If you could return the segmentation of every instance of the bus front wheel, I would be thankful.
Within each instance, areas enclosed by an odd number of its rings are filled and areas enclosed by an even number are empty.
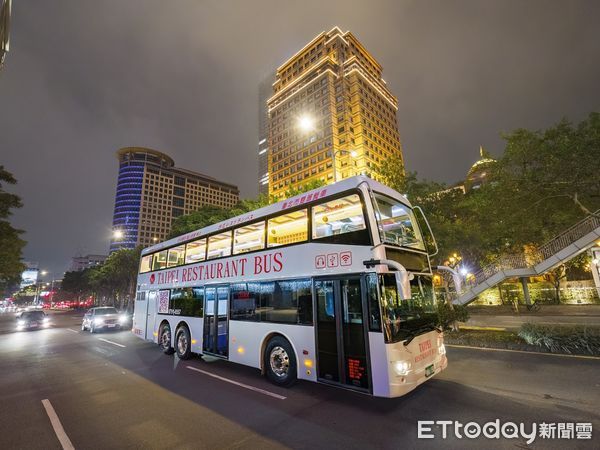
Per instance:
[[[171,354],[175,351],[171,345],[171,333],[170,326],[166,323],[161,326],[159,337],[159,346],[162,351],[169,356]]]
[[[264,365],[266,376],[270,381],[279,386],[288,387],[295,383],[297,376],[297,367],[295,355],[290,343],[284,338],[279,336],[274,336],[268,343],[264,355]]]

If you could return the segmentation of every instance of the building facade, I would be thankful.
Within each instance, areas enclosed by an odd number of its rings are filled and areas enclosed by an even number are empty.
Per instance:
[[[258,127],[259,133],[258,150],[258,190],[259,194],[269,194],[268,149],[268,137],[269,125],[267,103],[268,98],[272,95],[272,90],[273,76],[267,76],[259,85],[258,98],[259,96],[258,113]]]
[[[2,68],[5,58],[5,57],[9,50],[9,37],[10,27],[11,5],[11,0],[0,0],[0,69]]]
[[[103,264],[107,258],[107,255],[98,255],[91,254],[83,256],[76,256],[72,258],[72,262],[69,271],[82,271],[86,269],[91,268]]]
[[[227,208],[233,207],[239,200],[239,191],[237,186],[219,181],[211,177],[185,169],[175,167],[173,159],[162,152],[142,147],[126,147],[117,152],[119,167],[113,221],[113,238],[110,245],[110,252],[123,248],[133,248],[139,245],[146,246],[165,240],[170,232],[173,220],[182,215],[190,213],[205,205],[211,205]]]
[[[281,197],[289,188],[297,188],[311,181],[329,183],[359,174],[377,178],[373,170],[393,155],[402,159],[402,152],[396,114],[398,107],[397,99],[391,93],[382,77],[382,67],[352,34],[336,27],[328,32],[321,33],[277,69],[275,82],[272,87],[273,95],[267,100],[269,125],[268,152],[269,194]]]

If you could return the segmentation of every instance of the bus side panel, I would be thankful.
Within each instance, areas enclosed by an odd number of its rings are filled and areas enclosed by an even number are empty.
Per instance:
[[[146,325],[147,303],[148,292],[143,292],[144,296],[144,300],[137,300],[137,295],[134,306],[134,310],[132,324],[132,330],[133,334],[142,339],[145,339],[146,333]]]
[[[389,365],[387,351],[383,333],[379,332],[369,332],[369,347],[371,362],[372,384],[374,396],[385,397],[390,397],[390,386],[389,373],[388,369]]]
[[[269,335],[276,333],[284,336],[290,343],[294,349],[298,368],[298,378],[312,381],[316,381],[316,359],[314,331],[313,326],[299,325],[289,325],[276,323],[232,321],[228,322],[230,327],[229,354],[229,360],[238,363],[257,368],[261,368],[261,350],[263,344]]]

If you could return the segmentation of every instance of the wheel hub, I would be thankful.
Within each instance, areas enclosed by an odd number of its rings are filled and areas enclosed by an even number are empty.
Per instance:
[[[270,357],[270,366],[272,371],[276,376],[280,377],[284,377],[287,375],[289,368],[289,357],[285,349],[280,346],[276,346],[271,350]]]

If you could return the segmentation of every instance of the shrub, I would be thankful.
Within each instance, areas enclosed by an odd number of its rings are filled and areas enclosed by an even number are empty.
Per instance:
[[[600,355],[600,329],[581,326],[555,326],[539,325],[530,323],[526,323],[522,325],[518,335],[529,344],[545,348],[552,352]]]
[[[465,322],[469,319],[469,315],[468,311],[466,307],[461,305],[450,305],[446,302],[441,302],[437,304],[438,325],[444,329],[448,329],[452,327],[453,323],[458,322]]]

